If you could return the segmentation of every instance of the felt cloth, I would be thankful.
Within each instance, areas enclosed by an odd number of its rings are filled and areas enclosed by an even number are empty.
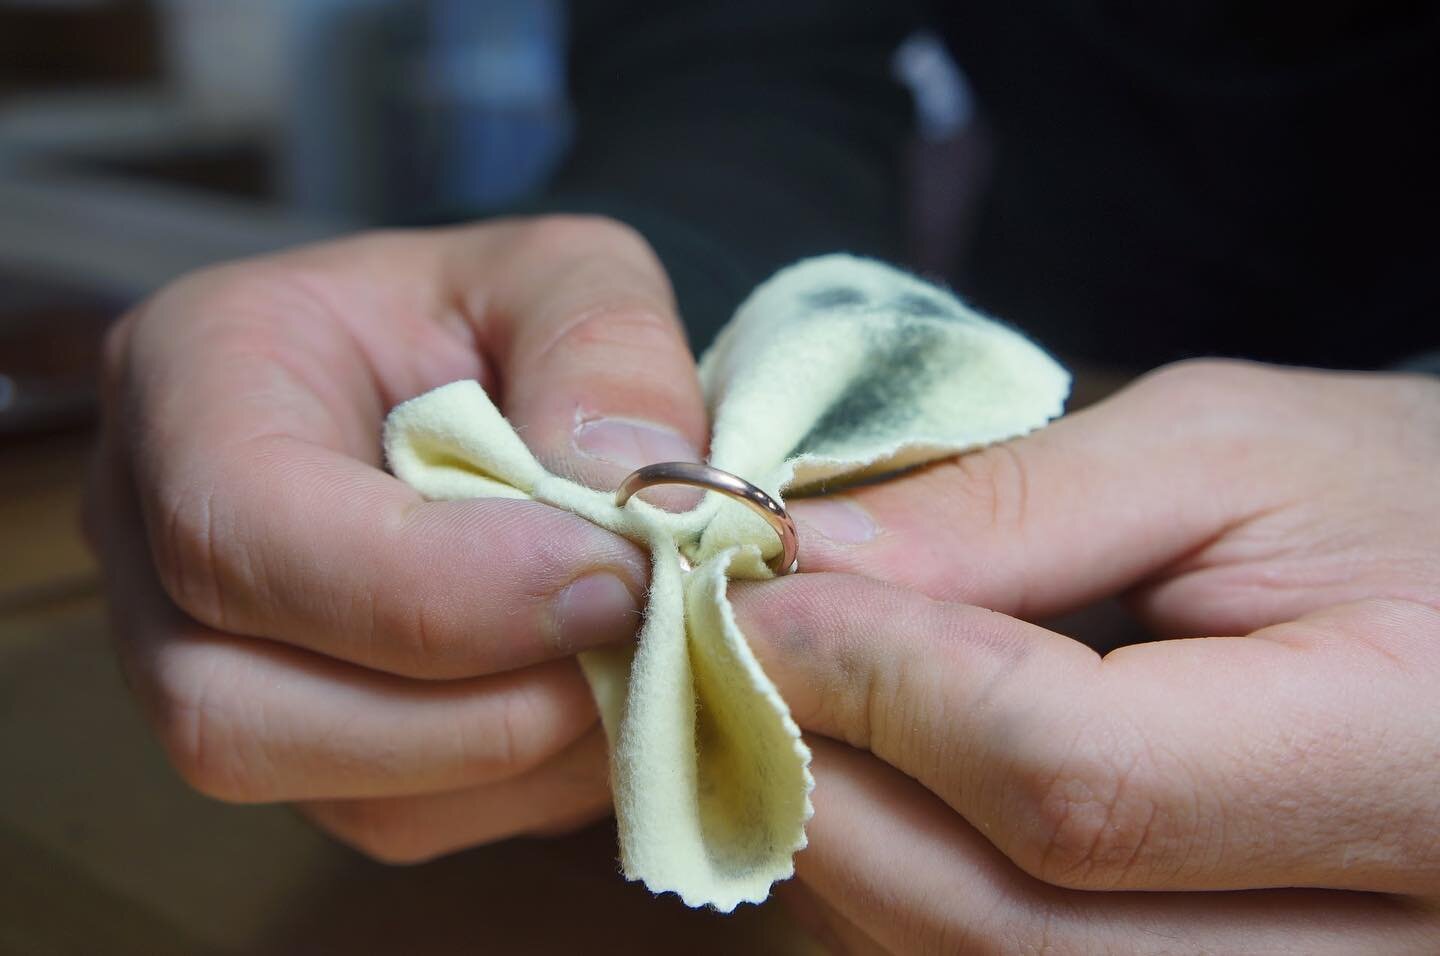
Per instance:
[[[430,499],[527,498],[571,511],[649,548],[654,566],[643,625],[634,646],[583,653],[580,662],[594,692],[611,748],[612,781],[623,872],[656,892],[675,891],[687,904],[729,911],[740,902],[764,900],[774,882],[793,874],[793,854],[805,846],[804,825],[812,814],[810,756],[784,702],[755,659],[725,597],[728,580],[770,578],[765,562],[780,549],[774,530],[745,505],[711,492],[689,513],[673,515],[636,498],[620,509],[611,491],[597,491],[551,474],[539,464],[478,384],[461,380],[396,406],[386,423],[385,446],[392,471]],[[773,496],[824,493],[828,488],[964,452],[1028,432],[1060,414],[1069,388],[1069,374],[1021,334],[971,310],[946,291],[876,261],[835,254],[800,262],[779,272],[750,295],[701,361],[700,374],[712,421],[710,464],[751,481]]]

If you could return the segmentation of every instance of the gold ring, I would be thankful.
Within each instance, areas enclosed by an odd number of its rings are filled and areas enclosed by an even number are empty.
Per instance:
[[[794,521],[780,503],[759,487],[739,477],[708,465],[692,462],[662,462],[640,468],[625,478],[617,490],[615,501],[621,507],[638,491],[651,486],[663,484],[683,484],[701,487],[727,495],[749,505],[762,515],[779,536],[782,551],[767,564],[777,576],[796,572],[798,565],[798,534]]]

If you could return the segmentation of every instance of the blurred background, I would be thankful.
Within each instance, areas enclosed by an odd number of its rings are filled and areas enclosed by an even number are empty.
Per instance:
[[[389,0],[0,0],[0,347],[5,357],[0,404],[4,432],[74,420],[84,412],[96,324],[175,275],[199,265],[441,207],[486,210],[538,189],[563,153],[568,127],[564,95],[564,17],[559,0],[433,0],[412,3]]]
[[[537,194],[564,156],[572,127],[565,92],[566,20],[564,0],[0,0],[0,436],[83,422],[89,413],[97,333],[110,318],[169,279],[197,266],[376,224],[420,222],[457,209],[482,214]],[[989,159],[964,81],[937,39],[918,33],[895,51],[895,72],[915,93],[918,132],[910,160],[918,198],[911,211],[918,266],[943,274],[965,244],[967,214]]]

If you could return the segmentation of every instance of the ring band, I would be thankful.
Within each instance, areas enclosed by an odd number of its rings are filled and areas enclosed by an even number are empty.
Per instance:
[[[638,491],[651,486],[663,484],[681,484],[697,486],[724,494],[749,505],[763,516],[781,540],[781,552],[767,564],[777,576],[793,573],[798,567],[798,534],[794,521],[779,502],[759,487],[739,477],[708,465],[692,462],[661,462],[640,468],[625,478],[617,490],[615,501],[617,506],[623,506]]]

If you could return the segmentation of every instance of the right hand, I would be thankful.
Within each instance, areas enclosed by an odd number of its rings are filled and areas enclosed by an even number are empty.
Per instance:
[[[637,547],[575,516],[526,500],[428,501],[382,470],[379,440],[383,416],[396,403],[454,379],[478,378],[546,467],[602,489],[651,460],[700,459],[708,426],[694,366],[662,267],[643,240],[626,227],[603,219],[556,217],[360,237],[207,270],[173,284],[119,322],[106,346],[103,426],[86,502],[86,527],[104,568],[123,670],[178,771],[195,789],[230,802],[293,801],[320,826],[378,859],[409,862],[510,835],[566,829],[602,815],[610,808],[604,739],[574,652],[632,638],[647,584],[647,558]]]

